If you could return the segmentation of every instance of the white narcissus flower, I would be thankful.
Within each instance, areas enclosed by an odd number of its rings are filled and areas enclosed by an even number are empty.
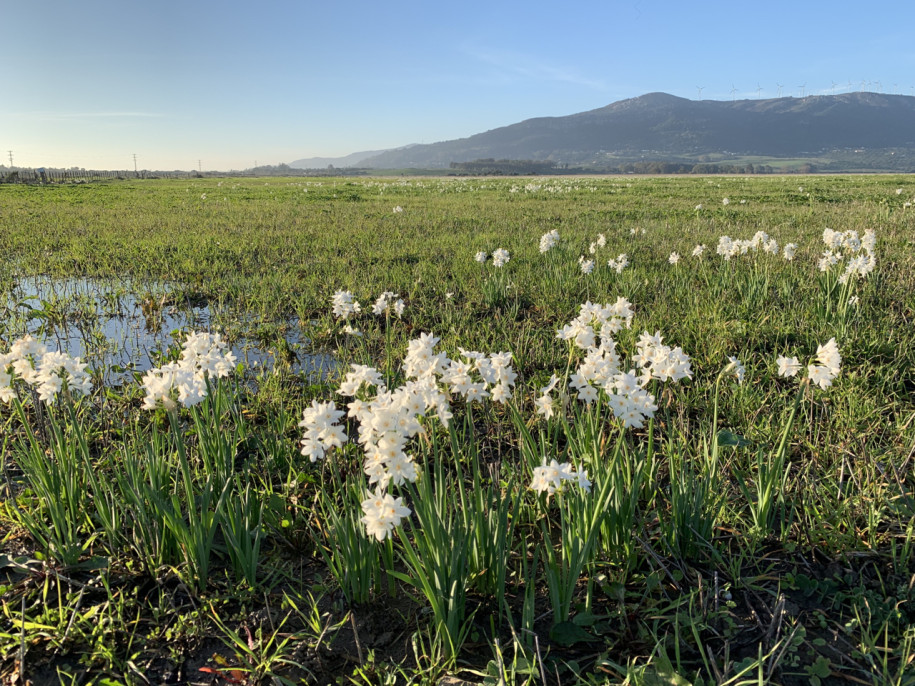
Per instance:
[[[835,376],[831,373],[830,369],[824,366],[808,365],[808,373],[811,383],[820,386],[821,389],[825,390],[831,386]]]
[[[475,254],[474,259],[479,263],[483,263],[487,261],[488,256],[485,251],[479,251]]]
[[[17,395],[14,386],[16,380],[34,388],[38,395],[39,400],[47,404],[53,403],[58,393],[65,388],[71,393],[89,394],[92,389],[91,379],[86,370],[88,365],[80,360],[60,351],[48,350],[47,346],[30,335],[26,335],[12,344],[9,353],[0,355],[0,401],[9,402]]]
[[[366,527],[367,536],[374,536],[378,541],[382,541],[392,534],[393,529],[400,526],[403,518],[410,516],[411,510],[402,504],[402,498],[394,498],[391,494],[377,492],[361,503],[364,515],[361,520]]]
[[[622,272],[629,264],[628,256],[624,253],[619,255],[616,259],[610,259],[608,262],[608,266],[615,270],[618,274]]]
[[[508,251],[502,248],[498,248],[492,253],[493,263],[494,267],[501,267],[505,265],[509,260],[510,256]]]
[[[539,493],[546,492],[549,496],[561,491],[565,481],[574,481],[584,492],[590,492],[591,484],[585,469],[578,473],[570,462],[560,463],[553,458],[548,465],[545,460],[541,466],[534,468],[530,488]]]
[[[543,415],[544,419],[549,419],[555,415],[552,398],[549,394],[543,394],[534,401],[537,415]]]
[[[590,494],[592,483],[588,478],[588,474],[587,470],[582,470],[577,473],[577,477],[576,477],[578,486],[585,492]]]
[[[779,356],[776,361],[778,366],[778,374],[781,376],[786,378],[796,376],[798,372],[802,369],[802,365],[796,357],[789,357]]]
[[[744,380],[746,372],[744,365],[739,359],[733,356],[728,356],[729,363],[725,368],[724,373],[733,373],[737,379],[739,384],[742,384]]]
[[[816,356],[819,363],[828,369],[835,377],[839,374],[841,363],[841,358],[835,338],[831,338],[826,344],[818,346]]]
[[[361,306],[350,291],[340,290],[335,292],[332,298],[332,313],[337,317],[345,320],[357,314],[361,311]]]
[[[675,265],[679,262],[680,258],[680,255],[676,252],[672,252],[669,256],[668,261],[671,265]]]
[[[143,405],[143,409],[154,409],[160,405],[168,409],[174,409],[176,405],[173,393],[177,392],[178,399],[186,408],[200,403],[207,395],[207,378],[217,379],[229,376],[235,368],[236,358],[219,333],[213,334],[200,332],[190,334],[184,343],[180,360],[166,364],[159,368],[150,369],[143,377],[143,385],[146,395]]]
[[[546,253],[559,243],[559,235],[558,230],[554,229],[541,236],[539,246],[540,253]]]

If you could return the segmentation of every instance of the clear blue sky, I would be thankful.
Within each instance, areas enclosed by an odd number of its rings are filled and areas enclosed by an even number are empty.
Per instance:
[[[742,2],[662,1],[516,2],[438,1],[387,2],[186,0],[0,0],[0,163],[9,165],[8,150],[13,150],[14,165],[132,169],[134,152],[142,169],[174,169],[236,170],[313,156],[331,156],[463,137],[532,117],[567,115],[656,90],[689,98],[720,99],[770,97],[809,94],[871,90],[915,96],[915,2]]]

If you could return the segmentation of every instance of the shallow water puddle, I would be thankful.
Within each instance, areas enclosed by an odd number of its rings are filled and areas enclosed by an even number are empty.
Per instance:
[[[2,303],[5,333],[4,338],[12,339],[28,333],[71,355],[80,357],[95,369],[104,370],[106,383],[118,383],[133,372],[143,372],[159,364],[160,354],[175,342],[175,335],[181,332],[211,330],[213,314],[206,300],[190,298],[166,283],[144,283],[140,289],[129,280],[78,278],[24,277],[15,280]],[[245,369],[272,368],[280,355],[293,372],[304,372],[322,377],[337,369],[338,363],[332,355],[313,352],[298,319],[279,322],[239,321],[240,329],[248,332],[263,328],[269,332],[255,341],[250,334],[234,339],[231,349]]]

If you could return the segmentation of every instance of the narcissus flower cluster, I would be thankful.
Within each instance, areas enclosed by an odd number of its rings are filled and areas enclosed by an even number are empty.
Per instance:
[[[0,354],[0,401],[9,402],[16,396],[15,385],[16,379],[34,389],[41,401],[48,404],[53,403],[58,393],[64,388],[71,392],[87,394],[92,390],[91,378],[86,371],[87,365],[79,359],[62,352],[49,350],[46,345],[29,334],[13,342],[8,353]]]
[[[227,377],[235,368],[236,358],[219,333],[200,332],[191,334],[184,342],[180,360],[152,369],[143,376],[142,383],[146,394],[142,408],[152,410],[160,406],[173,410],[179,402],[186,407],[191,407],[201,402],[207,396],[207,379],[215,379]]]

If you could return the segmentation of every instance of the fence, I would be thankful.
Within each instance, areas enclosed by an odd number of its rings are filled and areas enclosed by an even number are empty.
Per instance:
[[[19,169],[10,171],[0,170],[0,184],[5,183],[39,184],[46,183],[86,183],[105,180],[146,179],[156,179],[160,178],[181,179],[196,176],[197,172],[155,172],[141,171],[137,172],[123,171],[108,171],[104,170],[94,171],[79,170],[35,169]]]

